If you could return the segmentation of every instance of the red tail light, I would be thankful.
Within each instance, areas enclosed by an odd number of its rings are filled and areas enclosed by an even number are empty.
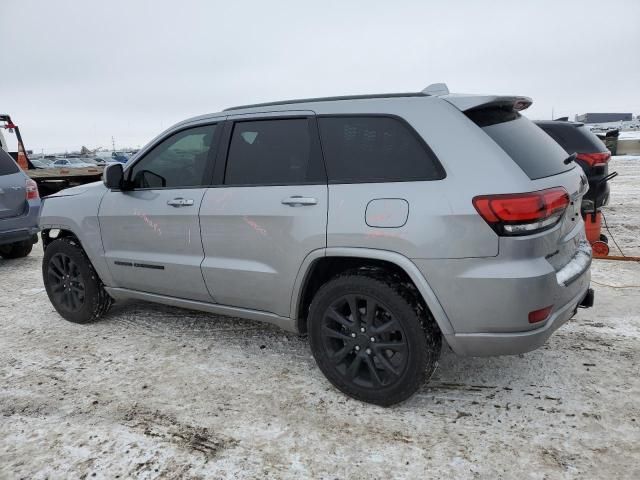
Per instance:
[[[26,199],[29,200],[35,199],[39,198],[39,194],[38,190],[37,183],[31,179],[27,179],[26,182]]]
[[[562,186],[549,189],[527,193],[490,195],[478,196],[473,199],[473,205],[485,221],[500,235],[508,236],[532,234],[552,227],[558,223],[569,203],[569,197],[566,190]]]
[[[609,161],[611,156],[610,152],[606,152],[596,153],[578,153],[576,159],[581,160],[586,163],[591,167],[603,165]]]

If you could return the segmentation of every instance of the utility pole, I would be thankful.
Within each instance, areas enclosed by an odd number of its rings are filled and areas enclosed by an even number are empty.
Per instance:
[[[112,137],[112,150],[114,153],[116,149],[115,148],[115,140],[113,136]]]
[[[551,112],[551,120],[555,119],[554,118],[554,108],[552,105]]]

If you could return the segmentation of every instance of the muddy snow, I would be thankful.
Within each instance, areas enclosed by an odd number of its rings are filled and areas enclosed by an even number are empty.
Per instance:
[[[387,410],[349,399],[330,386],[317,369],[304,339],[259,323],[139,303],[116,304],[107,317],[94,324],[81,326],[62,321],[49,303],[40,279],[41,248],[26,259],[0,262],[0,478],[514,478],[640,478],[640,263],[593,261],[596,307],[581,311],[538,351],[519,356],[492,358],[459,358],[445,349],[433,380],[409,401]],[[609,226],[626,255],[640,255],[640,160],[614,159],[612,169],[621,172],[612,185],[611,205],[606,212]]]

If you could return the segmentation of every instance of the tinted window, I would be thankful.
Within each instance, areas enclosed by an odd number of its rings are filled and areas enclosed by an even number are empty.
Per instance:
[[[18,173],[19,168],[10,155],[4,151],[5,150],[0,149],[0,176]]]
[[[319,117],[319,123],[323,150],[329,181],[335,183],[431,180],[444,178],[444,172],[434,155],[426,149],[417,136],[403,121],[389,117],[341,117]]]
[[[323,168],[317,145],[311,133],[310,121],[306,119],[280,119],[276,120],[266,120],[237,122],[234,126],[230,144],[224,184],[239,185],[267,185],[312,183],[324,180]]]
[[[547,123],[549,124],[537,124],[541,128],[559,144],[568,153],[595,153],[608,151],[605,144],[593,133],[586,127],[560,123],[556,124]]]
[[[129,178],[135,188],[173,188],[197,186],[204,185],[206,181],[205,176],[209,162],[209,154],[214,142],[215,125],[207,125],[181,131],[169,137],[156,146],[131,168]]]
[[[532,180],[555,175],[574,168],[575,164],[564,165],[564,161],[568,155],[563,149],[542,130],[531,121],[510,109],[492,108],[478,109],[466,112],[467,116],[482,128],[513,160],[527,175]]]

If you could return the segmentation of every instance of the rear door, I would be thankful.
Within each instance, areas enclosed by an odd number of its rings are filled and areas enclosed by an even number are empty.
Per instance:
[[[218,178],[219,185],[207,190],[200,213],[200,219],[205,257],[202,267],[202,273],[211,294],[217,303],[289,316],[293,285],[303,260],[311,251],[326,247],[327,197],[327,185],[313,113],[285,113],[258,117],[237,117],[228,123],[228,140],[226,150],[226,171],[221,171]]]
[[[19,216],[24,212],[26,203],[26,181],[25,176],[8,153],[0,148],[0,219],[9,218]]]
[[[110,191],[105,194],[100,206],[99,217],[103,244],[107,261],[115,282],[114,286],[175,297],[210,302],[210,298],[199,267],[204,257],[200,234],[198,212],[213,171],[214,157],[217,149],[219,132],[217,125],[211,124],[182,129],[169,135],[144,155],[126,171],[125,176],[129,185],[125,191]]]

